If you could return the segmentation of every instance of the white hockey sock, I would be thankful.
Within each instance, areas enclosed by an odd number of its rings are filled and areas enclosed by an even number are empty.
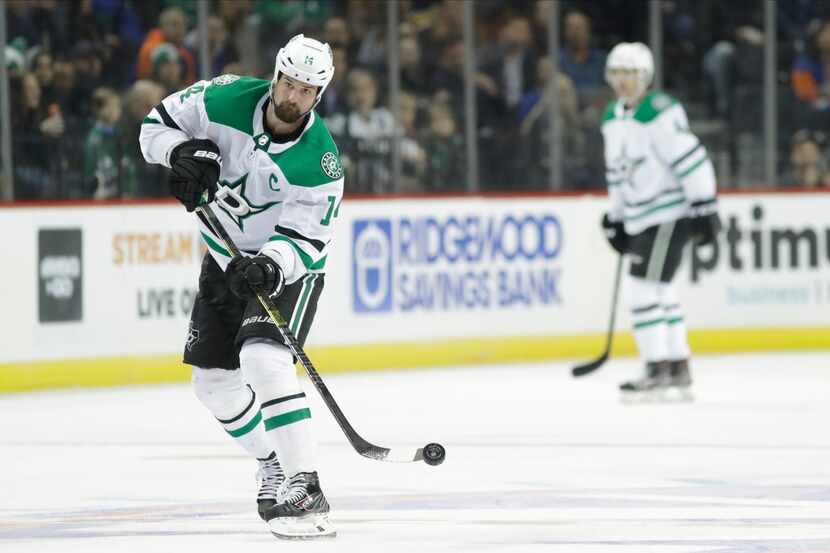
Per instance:
[[[241,370],[207,369],[192,367],[192,381],[195,394],[221,424],[226,432],[241,446],[254,457],[262,459],[268,457],[274,449],[267,441],[257,398],[253,390],[242,381]]]
[[[661,283],[631,277],[631,315],[635,338],[639,349],[640,357],[647,362],[662,361],[668,359],[668,327],[661,301]]]
[[[687,329],[684,318],[682,308],[677,298],[676,292],[672,284],[664,284],[662,291],[662,301],[664,313],[667,322],[668,354],[667,360],[681,360],[688,359],[690,355],[690,350],[687,337]]]
[[[292,476],[299,472],[311,472],[315,470],[314,445],[311,424],[311,415],[305,395],[301,388],[293,361],[293,357],[288,348],[272,340],[260,339],[250,339],[245,341],[240,352],[240,362],[246,378],[257,393],[267,437],[275,449],[286,474]]]

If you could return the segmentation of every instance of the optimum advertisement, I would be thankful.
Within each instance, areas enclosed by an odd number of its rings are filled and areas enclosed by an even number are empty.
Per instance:
[[[690,322],[703,322],[708,326],[723,326],[822,325],[830,323],[830,220],[830,196],[817,194],[808,196],[783,195],[726,196],[721,199],[721,216],[724,227],[716,246],[692,248],[685,269],[685,295],[690,312],[695,313]],[[705,311],[694,304],[698,302],[707,307]]]

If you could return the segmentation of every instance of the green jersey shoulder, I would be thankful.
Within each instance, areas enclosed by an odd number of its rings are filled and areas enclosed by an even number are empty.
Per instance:
[[[212,79],[206,87],[203,83],[198,83],[180,94],[180,101],[186,100],[188,95],[204,91],[204,103],[205,111],[210,122],[230,127],[249,135],[253,135],[253,115],[257,105],[269,90],[270,82],[266,80],[227,74]]]
[[[656,91],[651,91],[643,98],[634,111],[632,118],[641,123],[647,124],[654,120],[659,115],[671,107],[679,103],[675,98],[665,93]],[[611,121],[619,119],[617,110],[618,100],[613,100],[607,105],[602,118],[603,125]]]

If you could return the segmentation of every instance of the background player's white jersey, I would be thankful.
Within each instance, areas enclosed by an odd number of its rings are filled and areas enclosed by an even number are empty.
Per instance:
[[[208,138],[218,145],[222,158],[220,185],[226,186],[228,195],[223,201],[221,189],[212,205],[217,216],[240,250],[251,254],[270,249],[293,258],[293,262],[281,265],[290,284],[308,272],[323,272],[334,220],[338,214],[343,192],[343,173],[336,147],[322,120],[313,111],[296,141],[275,144],[264,127],[265,109],[269,96],[270,81],[224,74],[210,81],[201,81],[186,89],[168,96],[144,120],[140,137],[141,149],[147,161],[169,166],[170,151],[178,144],[190,138]],[[200,215],[199,223],[202,237],[219,266],[224,270],[231,257]]]
[[[611,204],[609,216],[614,221],[624,221],[627,234],[636,234],[651,226],[687,216],[691,202],[714,199],[716,192],[715,174],[705,147],[689,129],[687,117],[683,107],[673,98],[658,91],[646,95],[635,108],[626,110],[621,100],[611,102],[607,108],[602,123],[607,182]]]

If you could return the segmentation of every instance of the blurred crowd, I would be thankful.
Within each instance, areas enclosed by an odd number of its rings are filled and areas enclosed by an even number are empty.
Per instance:
[[[197,4],[191,0],[9,0],[7,6],[7,64],[10,74],[15,192],[16,199],[151,197],[166,195],[164,169],[143,163],[138,147],[138,130],[145,115],[168,94],[192,84],[203,71],[198,55]],[[211,0],[208,22],[209,75],[228,73],[271,78],[275,53],[291,35],[301,32],[328,42],[333,47],[336,75],[318,108],[336,139],[347,173],[347,193],[368,193],[465,191],[466,187],[463,3],[456,0],[400,0],[399,50],[402,89],[397,114],[390,109],[388,99],[386,2],[379,0]],[[553,120],[562,139],[563,189],[583,190],[604,188],[600,117],[612,94],[604,80],[605,53],[620,40],[648,40],[648,4],[641,0],[561,1],[560,53],[556,78],[547,43],[551,2],[524,0],[480,0],[475,2],[477,130],[482,190],[548,189],[549,183],[549,139]],[[761,0],[665,0],[662,4],[664,33],[663,87],[684,101],[694,128],[709,147],[724,186],[762,177],[758,170],[763,140],[763,14]],[[822,187],[830,183],[824,130],[830,122],[830,1],[797,0],[777,3],[779,141],[781,186]],[[400,141],[402,180],[393,183],[390,159],[393,138]],[[548,110],[555,94],[559,112],[551,118]]]

